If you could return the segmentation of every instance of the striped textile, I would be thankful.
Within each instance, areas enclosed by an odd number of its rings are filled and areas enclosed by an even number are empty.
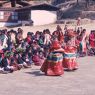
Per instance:
[[[66,58],[76,58],[77,54],[75,52],[71,53],[64,52],[64,53],[63,57]]]
[[[48,57],[47,56],[47,61],[50,62],[56,63],[61,62],[62,62],[63,58],[63,55],[60,53],[52,53],[54,52],[50,53]]]

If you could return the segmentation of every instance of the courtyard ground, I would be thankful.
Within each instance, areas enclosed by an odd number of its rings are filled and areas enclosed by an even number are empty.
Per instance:
[[[95,57],[85,57],[83,58],[79,58],[78,60],[79,66],[79,70],[78,70],[74,72],[65,72],[64,75],[60,76],[53,76],[55,77],[50,76],[46,76],[41,72],[40,71],[40,67],[35,66],[31,66],[33,67],[29,69],[23,69],[19,71],[15,72],[11,74],[0,74],[0,95],[95,95],[95,74]],[[31,26],[21,27],[24,31],[24,32],[23,36],[26,37],[28,31],[29,32],[36,32],[37,30],[42,31],[44,30],[42,29],[46,29],[48,28],[52,33],[55,30],[57,25],[55,24],[50,24],[52,25],[38,26],[33,27]],[[95,28],[94,24],[89,24],[87,25],[82,25],[82,27],[87,29],[87,33],[89,33],[91,29],[92,30],[95,29]],[[65,25],[61,24],[62,29],[64,30],[64,26]],[[75,28],[75,26],[71,26],[71,25],[68,27],[73,28],[71,27]],[[17,30],[18,26],[17,28],[15,28],[13,29]],[[14,28],[8,28],[9,30]],[[11,37],[15,38],[14,36]]]
[[[0,95],[95,95],[95,57],[86,57],[82,58],[78,58],[79,68],[77,71],[73,72],[65,72],[64,75],[60,76],[46,76],[41,72],[40,71],[40,67],[35,66],[31,66],[33,67],[28,69],[23,69],[19,71],[13,73],[7,74],[0,74]]]
[[[23,33],[23,37],[25,38],[26,37],[28,32],[31,32],[36,33],[36,31],[40,31],[41,32],[45,29],[49,29],[51,33],[55,31],[56,30],[56,26],[59,25],[60,25],[64,33],[64,24],[49,24],[49,25],[35,26],[29,26],[15,27],[10,27],[12,28],[6,27],[0,29],[8,28],[6,29],[11,30],[12,29],[17,30],[18,28],[22,28],[24,32]],[[95,26],[94,25],[95,23],[90,24],[81,25],[78,27],[84,27],[82,28],[87,30],[87,33],[86,31],[87,35],[89,34],[91,30],[95,30]],[[75,29],[76,25],[68,24],[68,28],[73,29]],[[12,38],[14,39],[15,38],[13,34]]]

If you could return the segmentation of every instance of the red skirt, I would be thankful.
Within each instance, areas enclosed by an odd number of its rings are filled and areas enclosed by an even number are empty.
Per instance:
[[[76,59],[76,52],[74,48],[75,47],[67,47],[69,48],[65,49],[64,54],[63,63],[63,67],[69,70],[73,70],[78,68],[78,65]]]
[[[46,60],[43,64],[41,68],[41,71],[45,73],[46,75],[53,76],[58,76],[63,74],[64,72],[63,73],[64,70],[63,69],[62,62],[54,63],[49,62]]]
[[[77,62],[72,59],[65,59],[64,57],[63,62],[63,66],[64,68],[69,70],[73,70],[78,68],[78,66]]]
[[[91,48],[95,48],[95,41],[90,41],[90,46]]]

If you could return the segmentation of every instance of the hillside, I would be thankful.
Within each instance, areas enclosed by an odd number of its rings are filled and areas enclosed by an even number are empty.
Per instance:
[[[79,17],[83,18],[94,19],[95,19],[95,0],[90,0],[89,5],[87,1],[89,0],[24,0],[29,2],[33,5],[34,5],[42,3],[47,3],[51,4],[60,8],[60,10],[58,12],[58,20],[66,19],[70,18],[68,19],[75,19]]]
[[[25,1],[30,4],[33,5],[44,3],[46,3],[51,4],[60,8],[60,10],[58,12],[58,20],[66,19],[70,18],[68,19],[75,19],[79,17],[84,18],[95,19],[95,0],[23,0],[21,1]],[[0,3],[3,3],[5,1],[11,1],[9,0],[0,0]],[[91,2],[88,2],[89,1]]]
[[[79,0],[78,4],[77,1],[78,0],[67,0],[64,2],[63,3],[64,0],[60,0],[60,3],[55,6],[60,7],[60,11],[58,13],[58,18],[59,20],[68,18],[71,19],[75,19],[79,17],[83,18],[94,19],[95,19],[95,1],[93,1],[89,2],[89,5],[86,4],[88,3],[84,0]]]

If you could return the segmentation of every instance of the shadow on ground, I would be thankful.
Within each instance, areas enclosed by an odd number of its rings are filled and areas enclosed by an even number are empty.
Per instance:
[[[29,74],[37,76],[46,76],[39,71],[33,71],[31,72],[26,72],[24,73]]]

